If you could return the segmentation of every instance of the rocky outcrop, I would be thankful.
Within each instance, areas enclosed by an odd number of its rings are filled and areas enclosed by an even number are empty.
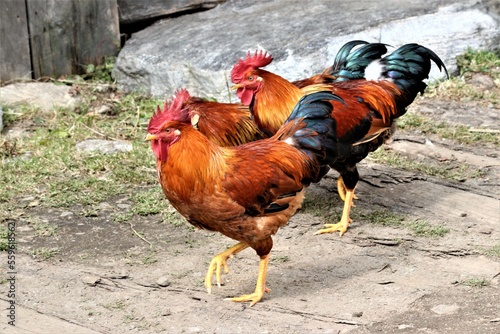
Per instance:
[[[499,19],[487,12],[485,5],[481,3],[452,0],[402,2],[395,0],[383,0],[357,2],[312,0],[307,2],[296,0],[278,0],[265,2],[234,0],[218,6],[213,10],[163,20],[132,36],[121,50],[113,73],[120,87],[128,91],[140,91],[168,98],[177,88],[185,87],[195,95],[213,97],[221,101],[228,101],[229,74],[233,64],[249,50],[264,49],[272,53],[275,59],[269,69],[291,80],[298,79],[321,71],[331,64],[339,47],[348,40],[361,39],[372,42],[379,41],[398,47],[405,43],[416,42],[433,49],[443,60],[452,72],[455,68],[455,57],[470,47],[478,49],[491,49],[500,43]]]
[[[182,13],[200,10],[205,10],[213,8],[220,3],[225,2],[225,0],[150,0],[146,1],[128,0],[117,0],[119,14],[120,24],[125,25],[129,25],[140,22],[152,20],[170,15],[178,15]]]

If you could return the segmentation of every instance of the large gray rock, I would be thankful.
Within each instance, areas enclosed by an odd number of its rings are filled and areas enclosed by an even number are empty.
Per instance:
[[[380,41],[398,47],[405,43],[416,42],[435,50],[452,72],[456,68],[454,58],[470,47],[488,50],[499,45],[500,33],[498,18],[486,11],[486,5],[476,1],[444,0],[435,1],[417,0],[406,2],[395,0],[382,0],[357,2],[312,0],[308,1],[279,0],[264,2],[233,0],[205,12],[164,20],[134,35],[121,50],[113,73],[120,87],[129,91],[140,91],[168,98],[177,88],[184,87],[197,95],[214,97],[221,101],[227,101],[229,75],[233,64],[248,51],[262,48],[272,53],[275,59],[267,68],[291,80],[302,78],[321,71],[331,64],[338,49],[344,42],[354,39],[363,39],[371,42]]]
[[[219,3],[226,1],[224,0],[150,0],[146,1],[128,0],[118,0],[119,19],[121,24],[131,24],[147,20],[149,20],[170,15],[178,14],[189,11],[210,9],[215,7]]]

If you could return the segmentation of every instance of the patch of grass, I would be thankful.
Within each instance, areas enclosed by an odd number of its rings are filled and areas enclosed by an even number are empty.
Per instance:
[[[370,224],[393,227],[401,227],[409,229],[414,232],[417,236],[434,237],[443,237],[450,230],[442,225],[434,226],[427,222],[420,220],[410,221],[406,215],[395,213],[385,209],[372,211],[366,214],[358,214],[360,219],[368,221]]]
[[[459,282],[463,285],[472,287],[477,288],[485,287],[489,285],[490,285],[490,281],[484,278],[475,277]]]
[[[496,106],[500,105],[500,89],[495,89],[487,90],[477,87],[472,84],[468,83],[464,77],[454,77],[444,81],[429,85],[425,93],[427,97],[437,97],[441,99],[455,100],[467,102],[470,101],[476,101],[479,103],[485,104],[490,103]],[[500,82],[500,79],[496,80]]]
[[[500,145],[500,137],[497,133],[493,133],[478,131],[471,131],[471,128],[463,125],[452,125],[443,121],[437,122],[436,121],[414,113],[409,112],[399,119],[398,120],[398,128],[410,131],[413,130],[417,130],[427,134],[434,134],[443,139],[451,140],[460,144],[464,144],[468,145],[475,144],[482,144],[489,143],[497,146]]]
[[[338,209],[342,210],[342,206],[335,198],[336,194],[332,194],[332,196],[316,196],[311,193],[307,193],[302,204],[303,212],[317,216],[334,219],[341,219],[337,211]]]
[[[126,212],[124,213],[120,213],[115,215],[114,217],[114,221],[117,223],[123,223],[128,222],[131,218],[132,220],[133,214],[130,212]]]
[[[414,160],[409,156],[405,156],[397,152],[380,147],[377,151],[370,153],[369,159],[372,161],[383,164],[414,172],[417,172],[432,176],[459,181],[475,178],[478,178],[482,176],[482,171],[466,164],[461,164],[458,166],[454,166],[450,168],[449,162],[437,162],[432,164],[425,162]]]
[[[156,263],[158,260],[152,255],[147,255],[141,260],[142,264],[146,265],[150,265]]]
[[[500,50],[493,51],[475,50],[468,48],[468,50],[463,54],[457,57],[457,65],[459,69],[459,74],[462,75],[472,72],[473,73],[483,73],[492,75],[495,79],[500,77]]]
[[[2,139],[0,142],[0,158],[5,158],[7,159],[12,158],[18,155],[19,153],[17,146],[17,140],[15,139]]]
[[[174,227],[191,226],[186,224],[186,220],[176,211],[171,206],[171,210],[163,212],[163,220],[168,222],[174,226]]]
[[[0,251],[4,251],[8,249],[8,229],[4,226],[0,226]]]
[[[408,227],[418,236],[432,237],[435,238],[442,237],[448,233],[449,229],[444,226],[440,225],[438,226],[434,226],[427,222],[422,220],[418,220],[413,222],[407,223],[406,226]]]
[[[454,77],[444,81],[430,84],[425,94],[430,97],[437,96],[440,98],[464,101],[476,101],[479,103],[490,103],[496,106],[500,105],[500,56],[498,51],[494,52],[488,51],[480,51],[469,49],[462,55],[457,57],[457,63],[459,71],[459,77]],[[485,90],[468,83],[468,79],[475,73],[480,73],[491,77],[495,85],[492,89]]]
[[[60,252],[58,248],[52,248],[42,247],[40,248],[34,249],[31,251],[31,255],[36,258],[40,258],[44,260],[50,259],[51,258]]]
[[[166,202],[163,194],[159,188],[153,188],[142,191],[135,193],[131,199],[135,203],[131,211],[136,214],[144,216],[153,214],[157,214],[161,212],[166,208]]]
[[[402,226],[406,218],[406,216],[399,214],[394,213],[388,210],[376,210],[366,214],[359,214],[362,218],[367,220],[371,223],[376,225],[389,226]]]
[[[490,256],[500,258],[500,244],[496,244],[498,245],[491,246],[490,248],[484,250],[483,253]]]
[[[112,72],[114,65],[116,61],[116,57],[105,57],[103,64],[97,65],[90,64],[85,67],[86,70],[85,79],[90,80],[95,83],[95,82],[102,83],[100,82],[110,83],[114,81],[112,78]]]
[[[24,127],[28,126],[29,136],[20,138],[15,141],[4,139],[0,140],[0,167],[3,171],[0,175],[0,212],[8,212],[18,206],[18,199],[34,193],[40,198],[42,207],[69,207],[73,205],[95,205],[113,196],[128,193],[137,186],[157,184],[154,158],[149,145],[144,142],[145,129],[150,116],[160,101],[149,97],[130,94],[114,98],[116,116],[111,117],[79,114],[62,108],[52,113],[43,113],[35,108],[24,108],[16,115],[11,124],[22,123]],[[132,151],[113,154],[89,153],[79,152],[75,147],[77,143],[86,139],[114,139],[131,141],[133,147]],[[23,157],[29,152],[29,156]]]
[[[126,303],[125,302],[120,300],[121,301],[118,301],[102,305],[105,308],[109,310],[120,310],[125,308],[126,307]]]
[[[58,226],[56,225],[39,221],[41,222],[34,223],[32,227],[33,227],[35,236],[42,237],[49,237],[53,236],[57,234]]]
[[[271,260],[269,260],[273,263],[282,263],[289,262],[290,260],[289,256],[285,255],[281,255],[277,256],[271,257]]]

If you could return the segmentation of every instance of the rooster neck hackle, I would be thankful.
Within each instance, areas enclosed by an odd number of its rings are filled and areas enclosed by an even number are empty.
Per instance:
[[[177,197],[187,200],[195,193],[205,192],[209,189],[208,185],[212,186],[217,184],[226,170],[225,157],[227,154],[224,148],[219,147],[211,142],[197,130],[186,124],[179,128],[180,132],[179,140],[169,146],[169,158],[165,161],[158,162],[157,166],[160,179],[166,186],[166,193],[170,192],[175,193]]]
[[[254,102],[252,106],[252,112],[256,122],[261,129],[265,129],[272,134],[276,133],[286,120],[299,100],[304,95],[301,90],[280,76],[264,70],[260,70],[260,75],[262,78],[262,88],[255,93]]]

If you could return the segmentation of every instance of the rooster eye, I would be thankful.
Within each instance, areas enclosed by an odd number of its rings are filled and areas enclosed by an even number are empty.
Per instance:
[[[171,129],[169,128],[168,127],[165,131],[167,134],[171,132]]]
[[[249,81],[253,81],[254,77],[253,76],[249,76],[248,79]]]

